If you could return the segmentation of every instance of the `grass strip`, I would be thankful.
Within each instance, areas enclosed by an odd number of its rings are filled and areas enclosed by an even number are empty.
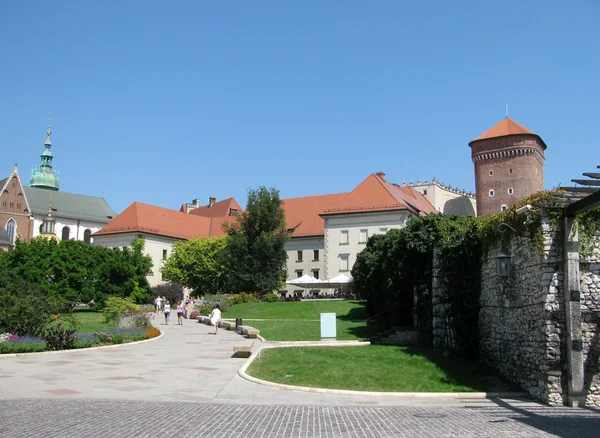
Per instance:
[[[247,323],[260,331],[260,335],[269,341],[313,341],[320,340],[320,321],[288,320],[274,321],[264,320],[262,321],[251,321]],[[337,340],[363,340],[367,337],[365,321],[348,321],[337,319]]]
[[[283,384],[321,388],[385,392],[484,392],[513,391],[518,390],[502,379],[491,369],[477,362],[450,356],[444,356],[436,351],[420,348],[373,345],[366,347],[303,347],[268,349],[261,352],[261,359],[255,360],[249,369],[248,374],[257,378]]]
[[[233,305],[225,312],[223,312],[223,317],[229,319],[238,318],[261,319],[293,319],[316,320],[320,320],[320,313],[336,313],[338,318],[350,320],[365,320],[367,317],[364,307],[365,302],[357,301],[305,301],[301,302],[248,303]]]

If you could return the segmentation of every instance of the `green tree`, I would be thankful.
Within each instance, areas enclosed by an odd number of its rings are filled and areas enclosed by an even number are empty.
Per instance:
[[[227,269],[224,263],[224,251],[227,245],[227,237],[218,238],[202,238],[176,242],[172,252],[160,271],[168,281],[176,283],[193,290],[193,295],[215,294],[223,291],[225,276]]]
[[[48,297],[58,297],[73,304],[77,302],[103,301],[106,296],[130,297],[137,302],[146,302],[150,297],[151,291],[146,279],[147,274],[152,265],[151,258],[143,253],[144,242],[141,238],[133,242],[132,249],[114,250],[77,241],[65,241],[57,242],[53,239],[37,238],[28,243],[18,241],[13,251],[0,254],[0,268],[13,278],[21,278],[33,285]]]
[[[261,186],[258,190],[250,189],[248,194],[247,209],[238,216],[235,223],[224,228],[229,236],[226,254],[226,263],[228,267],[228,285],[231,292],[257,292],[263,295],[280,289],[285,279],[286,253],[284,247],[289,238],[285,223],[285,216],[278,190]]]

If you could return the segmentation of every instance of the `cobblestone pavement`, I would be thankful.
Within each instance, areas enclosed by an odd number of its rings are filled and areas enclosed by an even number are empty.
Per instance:
[[[0,435],[4,437],[152,437],[328,437],[420,437],[576,437],[580,438],[597,437],[600,426],[600,412],[596,410],[565,408],[552,408],[536,406],[516,407],[508,405],[465,406],[461,407],[355,406],[250,405],[186,402],[157,402],[47,399],[37,400],[0,400]]]

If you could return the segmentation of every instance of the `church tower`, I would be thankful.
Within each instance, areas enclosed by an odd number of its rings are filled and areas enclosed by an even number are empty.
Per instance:
[[[543,166],[545,159],[544,151],[547,147],[541,137],[507,117],[493,127],[469,143],[472,153],[472,160],[474,164],[477,211],[478,216],[498,213],[506,209],[515,202],[535,192],[544,190]]]
[[[57,172],[54,171],[52,162],[53,158],[51,151],[51,142],[50,137],[51,133],[50,126],[48,126],[47,134],[47,138],[44,145],[45,149],[41,156],[40,167],[32,169],[32,176],[30,182],[30,186],[57,191],[59,190],[59,178]]]

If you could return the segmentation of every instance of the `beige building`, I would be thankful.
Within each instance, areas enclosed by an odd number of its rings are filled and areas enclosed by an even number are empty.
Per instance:
[[[476,206],[476,199],[475,194],[454,187],[448,186],[433,178],[432,180],[423,182],[419,181],[415,183],[403,183],[403,186],[412,188],[425,196],[438,212],[451,215],[458,215],[475,216],[477,211]]]

